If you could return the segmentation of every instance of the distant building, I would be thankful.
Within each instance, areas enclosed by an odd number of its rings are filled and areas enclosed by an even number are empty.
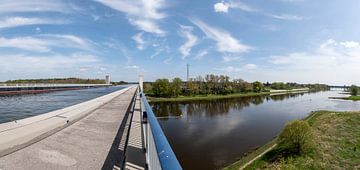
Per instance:
[[[111,76],[107,75],[106,74],[105,79],[106,84],[110,84],[110,77]]]

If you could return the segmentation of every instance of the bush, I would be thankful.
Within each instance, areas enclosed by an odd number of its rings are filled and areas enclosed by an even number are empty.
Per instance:
[[[356,96],[358,93],[358,87],[354,85],[353,84],[350,88],[350,92],[352,96]]]
[[[279,141],[279,147],[284,147],[282,148],[286,149],[292,153],[297,154],[302,154],[307,152],[311,150],[312,146],[312,133],[311,128],[307,122],[305,121],[300,120],[296,120],[290,122],[286,124],[284,129],[281,133],[278,139]]]
[[[168,79],[157,79],[153,84],[152,89],[155,96],[164,97],[170,97],[171,93],[169,87],[170,87],[170,83]]]
[[[257,93],[258,93],[264,90],[264,86],[261,82],[257,81],[252,83],[253,87],[253,91]]]

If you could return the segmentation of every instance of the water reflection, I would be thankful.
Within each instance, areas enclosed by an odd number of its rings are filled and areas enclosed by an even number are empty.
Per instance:
[[[251,105],[259,105],[267,101],[281,101],[289,98],[293,98],[304,95],[304,93],[295,93],[297,94],[292,94],[268,95],[247,97],[235,98],[211,100],[202,101],[180,102],[165,102],[152,104],[153,110],[157,117],[165,118],[168,117],[175,117],[182,116],[185,112],[187,116],[192,116],[195,114],[203,114],[209,117],[213,117],[214,116],[227,114],[231,109],[240,110]]]
[[[279,133],[287,121],[306,117],[309,112],[316,110],[360,110],[360,102],[345,101],[328,99],[329,96],[341,96],[340,92],[332,91],[327,92],[274,95],[235,98],[206,101],[199,101],[168,103],[160,103],[152,104],[154,113],[159,117],[169,117],[166,119],[158,119],[172,147],[184,169],[219,169],[235,161],[245,153],[256,147],[263,145]]]

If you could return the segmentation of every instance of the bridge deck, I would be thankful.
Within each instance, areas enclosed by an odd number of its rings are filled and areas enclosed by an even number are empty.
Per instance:
[[[122,166],[124,146],[121,142],[126,140],[121,139],[123,135],[127,118],[128,109],[135,92],[136,88],[131,89],[116,97],[109,102],[103,105],[84,118],[80,120],[60,131],[50,136],[27,147],[7,155],[0,158],[0,169],[73,169],[117,169]]]

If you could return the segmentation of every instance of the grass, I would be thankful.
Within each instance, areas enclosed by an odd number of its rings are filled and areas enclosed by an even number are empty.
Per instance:
[[[330,97],[328,98],[335,99],[341,99],[346,100],[359,101],[360,100],[360,96],[350,96],[348,97]]]
[[[221,99],[232,98],[244,97],[257,96],[281,93],[301,92],[295,89],[294,90],[290,90],[278,92],[263,92],[257,93],[253,92],[245,93],[238,93],[223,95],[205,95],[187,96],[181,96],[172,98],[168,98],[152,97],[148,96],[149,101],[153,103],[162,102],[177,102],[190,101],[209,100]]]
[[[315,144],[313,150],[303,155],[293,155],[291,156],[278,158],[279,154],[280,148],[276,147],[249,165],[245,169],[360,169],[360,112],[340,112],[318,111],[312,113],[309,117],[305,119],[311,125],[314,135],[314,142]],[[244,157],[236,163],[224,169],[237,169],[247,162],[245,159],[250,160],[252,159]],[[257,156],[255,152],[253,157],[254,158]],[[269,142],[273,143],[274,141]],[[277,158],[279,159],[272,159]]]

